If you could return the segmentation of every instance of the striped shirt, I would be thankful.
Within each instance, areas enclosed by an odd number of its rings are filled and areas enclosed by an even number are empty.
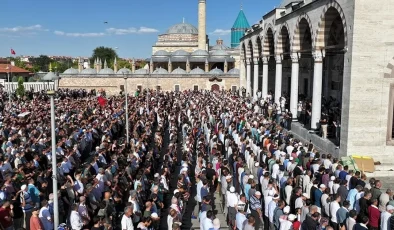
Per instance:
[[[32,204],[31,206],[32,201],[31,196],[26,192],[22,192],[23,198],[21,196],[21,202],[22,204],[24,199],[25,205],[23,208],[23,212],[31,212],[33,208]]]
[[[261,201],[254,196],[251,196],[250,199],[250,209],[255,210],[253,211],[257,211],[257,209],[260,209],[261,211]]]

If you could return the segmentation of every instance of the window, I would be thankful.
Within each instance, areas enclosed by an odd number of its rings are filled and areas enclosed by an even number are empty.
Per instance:
[[[161,86],[157,85],[159,86],[156,86],[156,90],[159,91],[161,91]]]
[[[142,92],[142,85],[137,85],[137,87],[138,91]]]
[[[231,88],[232,92],[236,92],[237,90],[237,86],[232,86]]]
[[[193,91],[198,91],[199,89],[198,85],[194,85],[193,89],[195,90]]]
[[[175,92],[179,92],[180,90],[180,86],[181,85],[177,84],[175,86]]]
[[[394,83],[393,83],[390,85],[389,100],[388,118],[387,131],[387,145],[394,145]]]
[[[125,85],[120,85],[120,89],[121,91],[125,91]]]

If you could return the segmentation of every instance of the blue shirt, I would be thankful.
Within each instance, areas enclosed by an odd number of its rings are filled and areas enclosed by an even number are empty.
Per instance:
[[[346,176],[349,174],[345,171],[341,171],[339,174],[339,178],[342,180],[346,180]]]
[[[321,207],[321,198],[323,194],[321,190],[320,189],[316,189],[314,193],[315,199],[315,205],[319,207],[320,209]]]
[[[202,198],[208,195],[208,189],[203,186],[202,188],[201,186],[201,192],[200,195],[201,193],[201,198]]]

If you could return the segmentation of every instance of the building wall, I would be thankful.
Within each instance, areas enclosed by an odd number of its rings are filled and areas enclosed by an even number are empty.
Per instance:
[[[161,76],[148,78],[141,76],[130,78],[127,79],[129,92],[135,92],[139,84],[144,88],[156,89],[159,85],[162,91],[170,91],[175,89],[175,85],[180,85],[180,90],[194,89],[195,84],[201,89],[205,89],[210,90],[213,84],[217,84],[222,90],[222,87],[227,90],[232,88],[232,86],[237,86],[238,90],[239,81],[239,77],[227,76],[217,76],[223,81],[219,82],[215,81],[212,82],[208,80],[213,76],[208,76],[200,77],[200,75],[194,77],[186,76],[176,76],[169,77]],[[125,85],[125,80],[120,77],[80,77],[63,77],[59,82],[59,88],[80,89],[84,89],[88,90],[95,89],[103,89],[110,95],[118,94],[121,90],[121,85]]]
[[[392,11],[394,4],[394,0],[380,0],[379,3],[366,0],[355,0],[355,6],[354,23],[349,24],[353,35],[349,43],[349,50],[353,54],[345,58],[345,63],[349,63],[351,68],[345,76],[351,74],[351,79],[347,82],[350,86],[347,94],[349,95],[348,115],[349,125],[348,123],[347,150],[349,154],[366,155],[373,155],[375,160],[379,160],[383,163],[394,163],[394,146],[387,143],[387,137],[389,126],[389,115],[393,109],[389,107],[390,97],[390,84],[394,83],[393,73],[389,70],[394,56],[394,20],[392,16]]]
[[[183,50],[190,53],[198,49],[198,45],[182,46],[177,43],[174,42],[174,44],[166,44],[166,46],[153,46],[152,49],[152,53],[153,55],[156,51],[163,50],[164,50],[168,52],[173,52],[179,50]]]

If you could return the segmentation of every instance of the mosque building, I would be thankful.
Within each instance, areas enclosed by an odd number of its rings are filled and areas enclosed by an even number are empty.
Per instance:
[[[133,90],[147,88],[154,88],[167,91],[174,90],[199,89],[219,90],[224,89],[238,90],[239,80],[240,53],[239,46],[240,39],[249,26],[249,25],[242,8],[231,30],[231,47],[226,46],[221,38],[217,39],[215,46],[209,46],[209,38],[206,32],[206,0],[198,0],[198,28],[191,24],[184,22],[173,25],[164,33],[159,35],[157,41],[152,47],[152,56],[147,59],[148,63],[144,68],[136,69],[135,61],[132,61],[132,69],[123,68],[114,61],[113,69],[108,66],[105,60],[95,60],[94,67],[85,68],[80,60],[79,69],[70,68],[61,75],[60,87],[75,88],[83,86],[87,88],[94,88],[99,85],[106,86],[106,81],[110,82],[111,87],[109,91],[117,93],[124,88],[123,77],[126,75],[134,86],[128,89]],[[119,85],[113,86],[116,78],[120,78]]]

